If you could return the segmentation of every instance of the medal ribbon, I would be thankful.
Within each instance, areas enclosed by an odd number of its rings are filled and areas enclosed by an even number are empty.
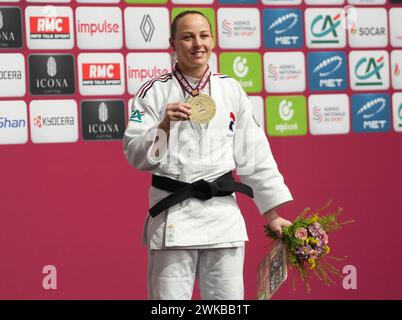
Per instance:
[[[195,88],[192,87],[189,83],[185,77],[181,72],[176,64],[173,69],[173,73],[183,89],[187,91],[190,95],[195,96],[199,95],[200,91],[205,87],[209,80],[211,75],[211,71],[209,67],[206,70]]]

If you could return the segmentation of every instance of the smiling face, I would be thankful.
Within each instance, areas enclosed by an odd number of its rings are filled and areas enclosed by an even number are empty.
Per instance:
[[[172,48],[176,53],[178,61],[178,66],[183,73],[196,77],[200,77],[206,70],[213,47],[213,40],[210,26],[206,18],[198,14],[188,14],[177,20],[176,30],[173,38],[170,39],[170,43]]]

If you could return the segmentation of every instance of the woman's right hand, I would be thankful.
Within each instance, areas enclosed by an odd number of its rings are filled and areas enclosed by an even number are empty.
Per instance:
[[[189,116],[191,115],[191,105],[190,105],[186,103],[176,102],[178,103],[173,103],[167,104],[166,109],[164,121],[182,121],[189,120]]]

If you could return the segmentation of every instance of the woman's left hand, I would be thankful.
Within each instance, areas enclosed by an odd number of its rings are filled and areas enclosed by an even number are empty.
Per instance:
[[[283,218],[279,216],[277,216],[277,217],[270,221],[269,223],[269,227],[270,227],[272,231],[276,233],[279,239],[283,238],[282,237],[282,228],[290,226],[292,224],[290,221]]]

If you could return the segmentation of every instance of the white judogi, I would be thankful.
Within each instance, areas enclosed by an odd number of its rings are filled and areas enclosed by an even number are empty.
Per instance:
[[[286,202],[291,201],[292,197],[278,169],[263,129],[256,124],[252,114],[252,104],[238,82],[230,77],[218,74],[211,75],[210,82],[211,95],[216,104],[216,113],[204,132],[191,121],[177,121],[170,131],[169,144],[156,160],[150,153],[158,124],[163,119],[166,105],[185,100],[184,92],[174,76],[168,74],[145,83],[134,99],[131,117],[124,135],[124,151],[128,162],[138,169],[151,171],[155,174],[164,176],[190,183],[200,179],[211,181],[229,171],[236,169],[242,182],[253,188],[254,200],[261,214]],[[143,240],[152,249],[157,249],[181,246],[208,245],[248,240],[245,224],[234,194],[224,197],[214,197],[206,201],[190,198],[170,208],[156,217],[147,219]],[[171,193],[151,186],[149,190],[149,202],[150,207]],[[231,117],[230,112],[235,116],[235,123]]]
[[[200,125],[190,121],[178,121],[171,125],[168,147],[161,148],[159,158],[151,153],[158,124],[164,118],[165,108],[168,103],[184,102],[187,94],[172,74],[167,74],[144,84],[135,97],[131,115],[123,140],[125,157],[135,168],[189,183],[202,179],[212,181],[228,171],[236,170],[242,182],[253,188],[254,200],[261,214],[293,199],[277,167],[264,131],[256,122],[252,114],[252,104],[238,82],[230,77],[219,74],[211,75],[208,92],[216,103],[216,115],[207,125]],[[200,258],[202,250],[194,249],[235,247],[231,249],[216,249],[209,250],[216,261],[229,258],[228,250],[238,253],[238,257],[227,263],[228,267],[221,272],[231,275],[230,269],[239,276],[229,279],[226,288],[212,289],[214,294],[207,290],[203,295],[212,298],[242,298],[242,282],[242,276],[244,252],[242,247],[248,239],[245,223],[236,201],[235,194],[223,197],[214,197],[206,201],[190,198],[171,207],[154,218],[148,216],[144,227],[143,242],[150,250],[148,275],[150,298],[171,299],[189,297],[184,292],[179,293],[172,286],[176,284],[171,278],[181,279],[180,270],[195,270],[194,266]],[[171,193],[151,186],[149,190],[149,208]],[[188,264],[180,265],[179,261],[183,261],[183,252],[187,252]],[[208,274],[210,270],[203,270],[201,262],[201,270],[197,270],[197,274]],[[226,295],[223,293],[238,290],[237,296]],[[151,249],[184,249],[190,250],[168,250],[161,252]],[[172,261],[176,261],[173,268],[168,268]],[[189,291],[192,287],[192,281],[190,287],[179,290]],[[200,283],[200,288],[207,288],[205,283]],[[173,272],[170,276],[165,275],[169,269]]]

